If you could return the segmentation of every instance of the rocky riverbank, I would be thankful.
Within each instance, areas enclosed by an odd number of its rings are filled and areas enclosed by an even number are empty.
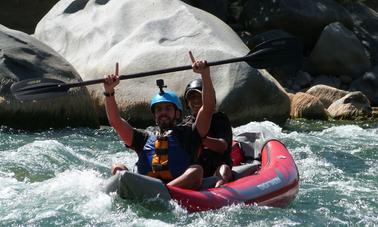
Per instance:
[[[0,97],[0,124],[20,128],[42,128],[72,126],[85,126],[96,127],[106,122],[101,85],[70,91],[70,98],[46,101],[22,103],[13,98],[9,89],[13,82],[30,78],[53,78],[68,82],[95,79],[112,72],[116,61],[121,63],[121,73],[126,74],[190,64],[186,52],[191,49],[198,58],[205,58],[212,61],[243,56],[260,43],[270,39],[286,36],[296,36],[303,45],[303,61],[298,63],[299,67],[284,65],[264,70],[256,70],[243,63],[212,67],[212,75],[217,94],[218,108],[229,115],[234,125],[264,119],[281,122],[288,118],[329,119],[363,119],[377,117],[378,95],[378,14],[375,10],[377,6],[373,0],[365,2],[321,0],[279,0],[275,1],[253,0],[214,0],[211,5],[206,0],[186,1],[151,0],[147,1],[127,0],[120,1],[102,0],[60,0],[38,21],[38,15],[29,20],[22,20],[20,27],[13,21],[20,20],[23,8],[14,8],[19,3],[42,10],[48,8],[53,1],[36,1],[20,0],[0,3],[3,8],[9,9],[4,24],[0,28],[0,48],[2,52],[0,64]],[[191,71],[124,81],[116,92],[122,115],[140,125],[151,123],[147,107],[150,96],[156,92],[155,80],[162,77],[171,89],[182,95],[186,84],[196,76]],[[37,113],[44,113],[38,124],[34,120]],[[187,4],[203,9],[209,13],[193,8]],[[9,28],[27,32],[33,36]],[[5,18],[3,10],[0,18]],[[29,29],[34,25],[36,30]]]

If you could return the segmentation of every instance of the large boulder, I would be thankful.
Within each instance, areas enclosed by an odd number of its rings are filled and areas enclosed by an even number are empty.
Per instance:
[[[129,74],[139,72],[191,64],[188,54],[190,49],[196,57],[212,61],[243,56],[247,54],[249,50],[235,33],[219,19],[210,14],[177,0],[153,0],[145,1],[135,0],[113,1],[100,1],[76,0],[60,0],[40,22],[36,29],[35,36],[40,40],[46,43],[65,57],[78,71],[85,80],[101,78],[106,74],[113,72],[115,61],[120,62],[120,72]],[[259,71],[243,62],[210,68],[217,96],[217,102],[220,110],[229,114],[233,123],[243,123],[256,119],[285,120],[289,115],[289,99],[285,92],[270,75],[263,70]],[[152,120],[148,108],[149,98],[158,91],[155,85],[155,80],[162,77],[170,89],[182,95],[188,82],[199,77],[190,70],[182,72],[134,79],[123,82],[117,87],[116,96],[122,116],[133,122],[144,122]],[[103,109],[102,85],[90,87],[93,97],[99,101],[99,109]],[[101,117],[106,118],[105,113]]]
[[[311,83],[312,86],[320,85],[324,85],[336,88],[340,88],[341,84],[341,79],[335,76],[329,75],[319,75],[314,78]]]
[[[335,101],[343,97],[349,93],[349,92],[325,85],[319,84],[321,85],[316,85],[307,90],[306,93],[316,97],[321,101],[325,108],[327,108]]]
[[[315,74],[347,75],[357,77],[369,70],[371,66],[370,61],[366,53],[364,48],[358,38],[349,30],[339,22],[335,22],[325,27],[317,43],[312,52],[309,60],[311,67],[311,71]]]
[[[253,34],[272,29],[281,29],[286,31],[303,39],[307,47],[311,48],[314,44],[325,26],[333,22],[339,21],[348,27],[351,27],[352,21],[345,8],[340,5],[335,1],[331,0],[247,0],[242,15],[242,19],[244,22],[246,29]]]
[[[328,117],[327,112],[322,103],[318,98],[309,94],[301,92],[299,92],[295,94],[290,96],[291,102],[291,106],[290,117],[293,118],[318,119],[323,120],[327,120]]]
[[[369,102],[368,98],[362,93],[358,91],[352,92],[341,98],[342,99],[337,100],[329,106],[327,110],[332,118],[337,119],[349,120],[370,118],[372,115],[372,109]]]
[[[12,30],[0,25],[0,48],[1,52],[0,59],[0,125],[6,125],[14,128],[29,129],[47,129],[53,127],[80,126],[99,127],[98,118],[94,106],[86,89],[74,89],[66,96],[54,99],[49,99],[41,101],[33,101],[21,102],[15,99],[10,92],[10,87],[12,83],[22,80],[36,78],[45,78],[58,79],[67,82],[75,82],[80,81],[79,75],[69,63],[53,50],[44,44],[32,37],[24,33],[18,31]]]
[[[234,125],[244,124],[252,120],[258,121],[269,120],[280,123],[284,121],[289,117],[290,111],[290,98],[280,84],[265,70],[260,70],[260,74],[256,74],[256,70],[252,68],[245,69],[235,65],[234,69],[230,69],[239,78],[234,85],[226,85],[216,86],[216,93],[227,94],[219,104],[219,109],[229,114],[230,119]],[[276,111],[278,112],[276,114],[272,113]],[[248,118],[244,116],[252,116]]]
[[[351,85],[350,90],[355,91],[360,91],[367,96],[372,106],[378,106],[378,66],[377,66],[370,72],[368,72],[364,74],[361,78],[359,78],[351,83]]]
[[[377,9],[378,1],[375,0],[375,10],[371,9],[360,2],[356,3],[352,2],[346,5],[346,7],[350,13],[350,14],[353,19],[354,26],[353,27],[353,31],[356,35],[362,42],[367,51],[369,52],[371,61],[374,65],[378,65],[378,13]],[[364,1],[365,4],[369,2]]]

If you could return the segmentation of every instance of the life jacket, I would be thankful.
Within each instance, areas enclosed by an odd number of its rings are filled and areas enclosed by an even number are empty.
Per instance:
[[[169,181],[173,179],[172,175],[169,169],[168,162],[169,161],[168,157],[168,137],[166,136],[157,136],[154,144],[155,148],[155,152],[152,158],[152,161],[151,166],[152,170],[147,173],[147,175],[152,177],[161,179],[165,181]]]
[[[163,135],[157,135],[153,134],[149,136],[145,145],[142,152],[138,153],[139,158],[137,163],[138,171],[139,173],[163,180],[164,182],[168,182],[176,178],[182,174],[188,167],[190,163],[190,157],[188,153],[182,148],[176,136],[172,135],[172,131],[169,131]]]

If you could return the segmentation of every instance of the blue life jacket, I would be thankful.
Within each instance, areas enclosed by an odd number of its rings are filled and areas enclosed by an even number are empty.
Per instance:
[[[138,173],[162,179],[163,181],[167,182],[174,179],[183,174],[190,164],[190,157],[188,153],[183,149],[178,140],[177,136],[171,134],[165,138],[168,140],[168,149],[162,152],[158,148],[158,152],[156,152],[156,145],[158,140],[156,135],[150,135],[146,143],[143,148],[143,151],[138,153],[139,160],[137,161]],[[165,156],[163,160],[167,160],[168,162],[166,166],[164,166],[168,168],[162,168],[160,169],[156,168],[156,161],[153,168],[153,160],[158,155]],[[169,171],[168,177],[166,172]]]

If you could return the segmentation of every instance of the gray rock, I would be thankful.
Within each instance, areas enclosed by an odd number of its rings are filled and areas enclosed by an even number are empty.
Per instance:
[[[240,18],[241,15],[244,7],[243,6],[243,0],[233,0],[235,1],[230,1],[229,6],[229,10],[232,23],[233,22],[239,22]]]
[[[370,101],[371,105],[376,106],[378,106],[378,67],[376,67],[375,71],[366,73],[360,78],[352,82],[350,88],[351,91],[360,91],[367,96]]]
[[[74,89],[66,96],[55,99],[31,102],[21,102],[15,99],[10,92],[10,87],[12,83],[22,80],[36,78],[47,78],[58,79],[67,82],[75,82],[80,81],[80,77],[72,66],[53,50],[44,44],[32,37],[24,33],[18,31],[12,30],[0,25],[0,125],[4,125],[15,128],[28,129],[45,129],[53,127],[82,126],[99,127],[98,118],[94,106],[86,89]]]
[[[295,76],[302,65],[302,63],[301,59],[296,59],[296,62],[292,62],[289,64],[282,62],[288,59],[282,59],[281,64],[271,67],[267,69],[270,74],[280,83],[283,84],[286,79],[295,77]],[[266,32],[265,32],[255,35],[245,42],[247,46],[251,49],[253,49],[258,45],[268,40],[272,40],[277,39],[293,37],[294,36],[290,34],[285,31],[277,29],[273,29]],[[300,43],[299,44],[300,48],[302,48]],[[299,39],[296,41],[300,42],[300,40]]]
[[[318,85],[325,85],[337,88],[339,88],[341,84],[341,79],[338,78],[334,76],[326,75],[322,75],[315,77],[312,82],[312,84],[313,86]]]
[[[113,1],[100,5],[90,0],[86,4],[76,5],[74,0],[61,0],[53,8],[38,24],[35,35],[39,39],[52,47],[65,57],[78,71],[85,80],[99,78],[106,74],[113,73],[115,61],[120,62],[120,72],[129,74],[139,72],[191,64],[188,54],[190,49],[196,57],[212,61],[243,56],[249,52],[236,33],[220,20],[212,15],[176,0],[157,0],[145,1],[135,0]],[[216,92],[219,109],[229,114],[233,123],[247,122],[256,119],[286,119],[289,115],[289,100],[285,92],[265,70],[258,71],[249,67],[246,63],[239,63],[210,68]],[[123,117],[138,122],[151,122],[151,116],[147,107],[151,96],[158,92],[154,81],[159,78],[163,78],[170,89],[182,95],[187,83],[198,76],[189,70],[187,71],[124,81],[117,87],[116,96]],[[102,85],[90,87],[93,97],[100,105],[100,112],[103,108]]]
[[[370,61],[361,43],[353,33],[340,23],[336,22],[326,26],[312,52],[309,60],[313,74],[348,75],[357,77],[368,70],[371,66]]]
[[[290,33],[303,39],[306,47],[311,48],[314,44],[325,26],[333,22],[338,21],[351,28],[352,22],[351,18],[345,8],[340,5],[335,1],[331,0],[248,0],[245,4],[242,16],[246,29],[253,34],[272,29],[281,29]]]
[[[353,27],[353,31],[356,35],[362,42],[362,43],[368,52],[372,63],[374,65],[378,64],[378,15],[377,8],[375,7],[375,11],[360,2],[357,3],[351,2],[345,6],[346,7],[353,19],[354,26]],[[369,4],[368,0],[363,2],[373,8],[373,4]],[[378,5],[378,1],[374,0],[376,2],[374,6]]]
[[[219,105],[219,109],[229,114],[230,119],[234,125],[244,124],[252,120],[258,121],[263,120],[269,120],[281,123],[289,117],[290,105],[290,100],[284,89],[281,86],[273,77],[271,77],[267,71],[263,70],[259,72],[252,68],[246,69],[236,65],[234,71],[238,77],[238,81],[233,86],[225,85],[221,87],[216,87],[216,92],[227,92],[227,94],[223,101]],[[244,116],[253,116],[253,118],[247,118]],[[270,94],[266,94],[268,90]],[[276,110],[277,114],[273,114]]]
[[[311,82],[313,79],[311,75],[307,72],[302,71],[298,71],[296,75],[296,79],[295,79],[298,84],[302,87],[308,86]]]
[[[301,87],[299,84],[295,83],[294,83],[291,88],[295,91],[297,92],[298,91],[302,88]]]
[[[339,77],[342,83],[346,84],[350,84],[353,80],[354,79],[350,76],[346,75],[343,75],[339,76]]]

